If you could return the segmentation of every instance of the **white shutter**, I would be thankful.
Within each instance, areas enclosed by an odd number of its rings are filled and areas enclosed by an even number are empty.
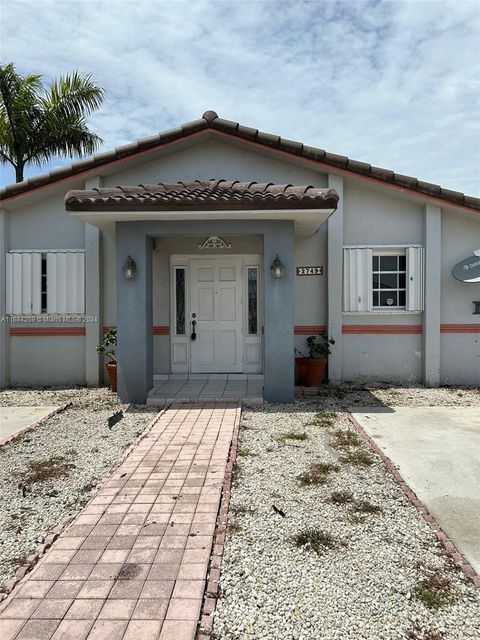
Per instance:
[[[34,252],[9,252],[6,256],[6,308],[8,314],[41,314],[41,262],[42,254]]]
[[[406,308],[410,311],[421,311],[424,307],[424,251],[423,247],[410,247],[406,249],[407,293]]]
[[[49,252],[47,255],[47,312],[52,314],[57,313],[84,313],[85,308],[84,275],[85,268],[84,265],[84,252]]]
[[[372,307],[372,250],[367,248],[353,248],[351,249],[344,249],[344,311],[370,311]]]

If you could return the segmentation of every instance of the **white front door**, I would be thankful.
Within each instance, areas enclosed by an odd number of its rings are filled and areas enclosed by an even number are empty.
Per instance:
[[[195,259],[190,262],[191,283],[190,292],[190,338],[194,330],[195,336],[190,342],[191,373],[217,373],[242,372],[243,363],[242,358],[243,345],[242,326],[242,259],[231,257],[219,259]]]

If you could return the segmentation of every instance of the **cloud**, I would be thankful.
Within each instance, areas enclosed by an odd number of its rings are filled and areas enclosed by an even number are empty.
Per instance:
[[[227,1],[208,2],[107,0],[102,2],[70,0],[54,1],[3,0],[1,62],[14,61],[21,73],[41,72],[49,79],[76,68],[90,72],[108,93],[101,111],[91,116],[91,126],[105,139],[105,150],[199,117],[210,107],[223,117],[270,132],[474,195],[480,193],[480,139],[479,116],[480,76],[480,4],[468,1],[341,2]],[[2,185],[13,177],[2,168]]]

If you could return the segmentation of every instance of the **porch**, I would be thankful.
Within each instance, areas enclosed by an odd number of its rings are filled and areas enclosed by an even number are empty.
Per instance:
[[[264,376],[260,374],[171,374],[169,375],[158,375],[154,377],[154,386],[148,394],[147,406],[164,406],[173,402],[194,402],[217,401],[221,402],[244,401],[250,403],[263,403],[263,388]]]
[[[118,350],[118,389],[120,400],[137,404],[185,400],[265,399],[270,402],[294,402],[294,296],[295,268],[294,245],[296,235],[312,236],[335,209],[339,195],[332,189],[218,180],[70,192],[65,196],[66,208],[84,221],[107,230],[114,228],[116,260]],[[167,339],[155,350],[153,336],[154,316],[161,307],[165,316]],[[163,261],[164,266],[170,262],[170,292],[157,285],[154,277]],[[169,377],[158,385],[154,378],[160,367],[163,374],[186,373],[187,379]],[[176,283],[183,283],[182,304],[177,304]],[[250,314],[248,307],[252,281],[255,313]],[[196,249],[192,256],[185,253],[186,242]],[[263,379],[249,379],[248,374],[263,374]],[[163,259],[154,258],[160,245]],[[136,268],[127,274],[129,261]],[[234,373],[248,377],[233,378]],[[207,374],[205,379],[194,374]]]

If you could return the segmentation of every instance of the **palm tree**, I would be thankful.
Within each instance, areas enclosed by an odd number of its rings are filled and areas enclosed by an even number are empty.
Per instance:
[[[14,65],[11,63],[5,66],[0,66],[0,162],[13,164],[16,174],[16,182],[22,182],[24,175],[24,168],[27,163],[40,165],[56,156],[79,156],[93,153],[103,141],[87,127],[86,116],[101,106],[105,90],[91,80],[91,75],[76,72],[60,77],[47,88],[42,83],[42,75],[28,75],[23,77],[16,73]]]

